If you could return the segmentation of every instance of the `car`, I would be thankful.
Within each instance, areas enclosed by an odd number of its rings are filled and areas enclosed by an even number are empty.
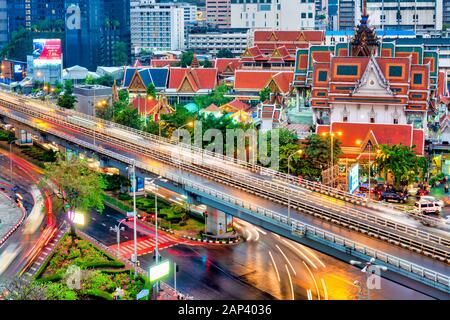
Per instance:
[[[407,199],[407,196],[404,195],[399,193],[393,192],[382,192],[380,198],[380,200],[391,201],[397,201],[401,203],[405,203]]]
[[[422,214],[426,215],[431,214],[439,214],[443,208],[436,202],[424,200],[420,200],[415,202],[413,213]]]
[[[423,200],[437,203],[442,209],[445,205],[444,201],[443,200],[439,200],[432,196],[425,195],[427,196],[421,196],[419,200]]]

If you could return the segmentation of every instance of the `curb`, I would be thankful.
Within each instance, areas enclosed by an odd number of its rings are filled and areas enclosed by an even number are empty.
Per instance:
[[[234,244],[239,242],[239,239],[231,240],[210,240],[206,239],[196,238],[190,236],[184,235],[183,235],[180,237],[194,241],[206,243],[223,244]]]

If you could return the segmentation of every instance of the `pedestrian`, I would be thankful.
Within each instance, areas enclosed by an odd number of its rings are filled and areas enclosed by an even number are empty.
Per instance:
[[[448,193],[449,189],[449,188],[448,184],[445,184],[444,190],[446,194]]]

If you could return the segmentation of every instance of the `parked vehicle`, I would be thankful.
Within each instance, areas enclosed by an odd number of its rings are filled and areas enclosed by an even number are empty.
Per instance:
[[[408,197],[403,194],[394,192],[382,192],[380,198],[380,200],[391,201],[396,201],[401,203],[405,203]]]
[[[429,201],[425,200],[421,200],[416,202],[415,201],[414,209],[414,213],[423,214],[425,215],[430,214],[438,214],[440,213],[442,209],[437,202]]]
[[[419,189],[418,191],[417,189],[416,198],[417,199],[419,200],[421,197],[426,196],[429,194],[429,191],[425,189]]]

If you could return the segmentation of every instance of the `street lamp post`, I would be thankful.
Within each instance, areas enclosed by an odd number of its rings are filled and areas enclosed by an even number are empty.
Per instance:
[[[112,231],[116,232],[117,236],[117,246],[118,244],[117,251],[117,255],[119,259],[120,257],[120,231],[124,231],[125,230],[124,227],[120,227],[120,225],[127,219],[122,219],[119,223],[119,224],[113,227],[110,227],[110,231]]]
[[[137,275],[137,225],[136,198],[136,180],[135,165],[135,161],[133,158],[132,162],[132,166],[131,168],[132,174],[132,178],[133,198],[133,217],[134,237],[134,251],[133,258],[134,268],[134,272],[135,278]]]
[[[290,174],[290,161],[291,157],[297,154],[301,155],[303,152],[303,150],[298,150],[288,156],[288,165],[287,163],[288,171],[288,177]],[[288,195],[288,218],[289,222],[291,219],[290,202],[291,196],[289,192]]]
[[[13,141],[9,142],[10,161],[10,181],[13,186],[13,169],[12,152],[12,144],[16,142],[19,139],[14,139]]]
[[[157,265],[159,262],[159,249],[158,230],[158,203],[157,198],[158,200],[157,193],[157,186],[154,182],[158,180],[165,182],[168,180],[166,178],[165,180],[162,176],[158,176],[158,177],[151,180],[150,183],[154,185],[155,189],[154,193],[155,209],[155,261]],[[159,290],[159,280],[156,284],[156,290],[157,294]]]

